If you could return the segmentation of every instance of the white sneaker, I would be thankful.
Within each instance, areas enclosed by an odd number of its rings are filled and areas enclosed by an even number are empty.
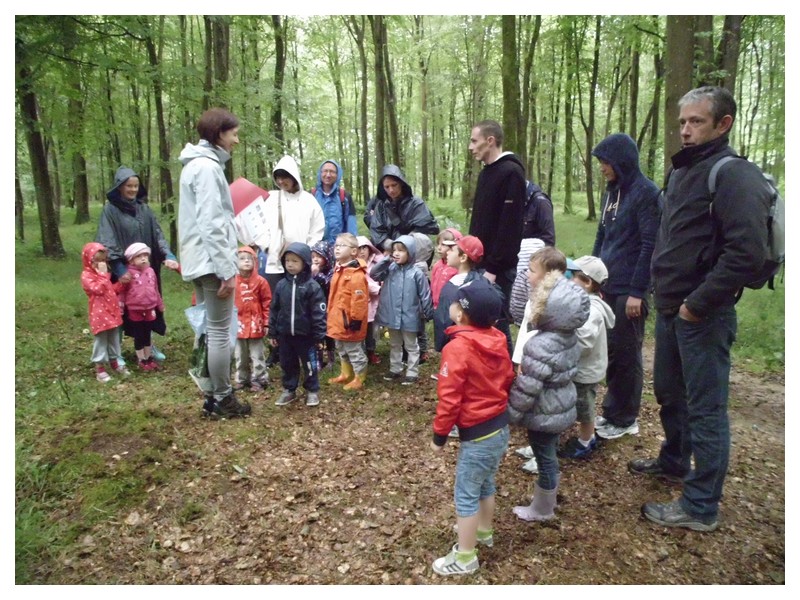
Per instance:
[[[618,427],[608,423],[604,426],[596,429],[596,435],[607,440],[620,438],[626,435],[639,435],[639,428],[638,421],[634,421],[629,427]]]
[[[433,562],[432,567],[435,572],[440,575],[464,575],[473,573],[479,569],[479,562],[476,554],[468,563],[462,563],[458,561],[456,553],[458,544],[455,544],[450,553],[443,557],[438,558]]]
[[[535,457],[533,457],[525,463],[522,467],[523,470],[528,473],[534,474],[538,473],[538,466]]]
[[[526,459],[531,459],[534,455],[531,446],[527,446],[525,447],[521,447],[514,451],[516,455]]]
[[[596,428],[598,428],[606,426],[608,422],[606,418],[600,415],[596,415],[594,422],[595,429]]]

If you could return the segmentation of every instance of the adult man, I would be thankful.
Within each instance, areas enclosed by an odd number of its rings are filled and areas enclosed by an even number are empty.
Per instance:
[[[485,268],[485,277],[499,285],[505,296],[505,307],[507,311],[512,286],[516,276],[517,258],[522,237],[525,193],[526,189],[524,168],[520,160],[511,152],[504,152],[502,148],[504,138],[502,126],[494,120],[484,120],[474,125],[471,134],[469,149],[475,159],[482,162],[484,166],[478,178],[469,230],[469,234],[480,238],[484,248],[484,256],[481,267]]]
[[[323,162],[318,171],[316,186],[312,192],[323,211],[325,222],[325,229],[323,240],[333,243],[340,233],[351,233],[358,236],[357,224],[355,214],[355,207],[351,195],[344,190],[342,182],[343,176],[343,170],[335,160],[330,159]]]
[[[721,157],[735,154],[728,144],[728,136],[736,115],[736,103],[728,90],[717,87],[702,87],[689,91],[679,102],[682,149],[672,157],[673,170],[669,177],[652,263],[656,315],[654,374],[654,389],[666,438],[656,459],[633,459],[628,466],[631,472],[684,481],[681,499],[666,503],[649,502],[642,505],[642,516],[661,525],[710,532],[718,526],[718,510],[729,459],[730,435],[727,408],[730,367],[730,348],[735,338],[737,323],[734,305],[737,291],[757,275],[767,256],[767,220],[771,195],[757,166],[741,159],[724,166],[718,174],[713,206],[708,189],[708,173]]]
[[[603,402],[603,416],[596,419],[597,435],[605,439],[615,439],[627,434],[638,434],[639,428],[637,420],[640,408],[643,384],[643,370],[642,349],[645,325],[649,307],[646,298],[650,280],[650,265],[658,224],[658,200],[659,188],[641,172],[639,165],[639,152],[634,139],[623,133],[616,133],[605,138],[591,152],[600,161],[600,169],[607,182],[607,187],[592,255],[600,258],[608,269],[608,279],[602,287],[603,298],[615,313],[615,325],[608,333],[608,363],[606,375],[607,390]]]
[[[399,167],[390,164],[383,167],[379,182],[372,216],[369,224],[371,241],[378,249],[383,250],[383,245],[386,240],[394,240],[401,235],[417,232],[436,235],[439,231],[439,225],[423,199],[414,195],[411,187]]]

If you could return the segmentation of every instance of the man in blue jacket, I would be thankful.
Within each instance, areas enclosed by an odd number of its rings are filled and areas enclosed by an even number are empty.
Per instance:
[[[650,265],[658,223],[658,187],[640,171],[639,152],[634,139],[623,133],[617,133],[604,138],[591,153],[600,161],[600,169],[608,184],[602,205],[600,221],[592,254],[601,259],[608,269],[608,279],[602,287],[603,298],[614,311],[615,325],[608,333],[608,363],[606,375],[607,390],[602,406],[604,414],[596,419],[597,435],[606,439],[614,439],[629,434],[639,434],[638,420],[643,386],[643,369],[642,348],[648,307],[647,296],[650,280]]]
[[[322,208],[325,220],[325,231],[322,239],[333,244],[337,236],[341,233],[351,233],[358,236],[358,230],[355,212],[355,207],[351,195],[344,189],[342,181],[343,177],[343,169],[335,160],[329,159],[322,163],[318,171],[316,185],[311,191]]]

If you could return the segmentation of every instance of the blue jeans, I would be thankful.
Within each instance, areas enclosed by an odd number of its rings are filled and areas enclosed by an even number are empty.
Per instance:
[[[716,517],[729,460],[730,436],[727,408],[730,370],[730,349],[735,339],[737,323],[735,310],[733,306],[719,310],[696,324],[676,316],[657,315],[655,333],[654,390],[666,439],[662,444],[658,462],[664,470],[684,476],[682,506],[687,513],[699,517]],[[695,469],[691,470],[691,457],[694,457]]]
[[[537,463],[538,471],[538,486],[544,490],[552,490],[556,488],[558,484],[559,474],[559,468],[557,454],[557,447],[559,439],[559,434],[548,433],[537,431],[527,430],[527,437]]]
[[[603,416],[613,425],[620,427],[629,427],[638,418],[641,403],[643,384],[643,367],[642,350],[648,307],[647,299],[642,299],[642,313],[639,318],[631,319],[626,316],[626,305],[629,295],[619,295],[615,296],[606,294],[604,299],[615,313],[615,327],[607,331],[608,351],[608,363],[606,375],[607,389],[603,402]]]
[[[487,438],[477,441],[461,441],[456,469],[454,496],[457,517],[469,517],[478,513],[480,500],[490,497],[496,493],[495,476],[502,459],[508,447],[509,435],[509,426],[504,426],[498,433]]]

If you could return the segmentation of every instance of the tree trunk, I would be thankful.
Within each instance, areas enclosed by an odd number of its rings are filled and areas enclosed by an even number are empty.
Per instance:
[[[743,21],[745,17],[738,15],[725,15],[723,30],[717,49],[717,67],[720,72],[725,73],[717,79],[717,84],[733,92],[735,88],[741,38],[741,30]]]
[[[636,41],[631,53],[631,65],[629,91],[629,123],[628,130],[629,134],[632,138],[636,139],[638,128],[638,112],[639,80],[640,56],[638,34]]]
[[[63,258],[65,254],[58,227],[58,218],[52,202],[53,194],[44,146],[40,129],[36,97],[32,84],[31,73],[26,63],[26,48],[18,37],[16,41],[17,91],[17,99],[29,149],[31,167],[38,208],[43,252],[46,257]]]
[[[422,198],[428,198],[430,189],[429,170],[429,158],[428,83],[427,78],[429,57],[426,57],[424,47],[424,17],[417,14],[414,18],[415,25],[414,36],[418,51],[418,63],[421,81],[420,90],[421,130],[421,166]]]
[[[694,82],[695,87],[713,84],[715,80],[713,73],[716,69],[716,61],[714,56],[713,37],[713,16],[709,15],[696,15],[694,18],[694,25],[693,29],[694,33],[693,45],[686,48],[694,47],[694,53],[696,62],[694,72],[695,77]]]
[[[22,194],[17,164],[16,148],[15,151],[15,219],[17,234],[17,238],[21,241],[25,241],[24,214],[24,199]]]
[[[679,99],[692,88],[693,58],[693,53],[686,50],[694,48],[694,17],[690,16],[671,15],[667,16],[665,60],[665,98],[664,121],[664,167],[666,172],[671,164],[671,156],[680,150],[681,144],[678,121],[679,109],[677,104]]]
[[[271,20],[275,40],[275,60],[272,109],[270,123],[275,142],[272,146],[272,154],[283,154],[285,149],[282,113],[283,93],[286,59],[285,34],[280,15],[272,15]]]
[[[386,102],[386,82],[383,62],[384,55],[381,49],[380,16],[367,16],[370,22],[374,48],[375,96],[375,149],[376,171],[379,174],[386,163],[385,157],[386,119],[385,114]]]
[[[391,65],[389,58],[388,34],[386,26],[386,22],[383,16],[376,17],[380,24],[379,30],[380,38],[379,48],[383,55],[383,71],[385,75],[386,87],[386,91],[385,98],[390,137],[390,146],[392,153],[393,162],[402,168],[405,168],[403,157],[400,145],[399,131],[397,113],[397,103],[392,74]]]
[[[346,24],[356,44],[358,50],[361,75],[360,116],[361,161],[361,182],[362,196],[365,202],[371,197],[369,186],[369,155],[367,131],[368,85],[368,65],[365,46],[365,32],[366,28],[365,17],[361,16],[350,16],[346,18]]]
[[[213,88],[213,76],[214,72],[213,61],[213,36],[212,17],[208,16],[203,16],[204,23],[205,41],[204,45],[205,67],[204,74],[205,74],[203,91],[204,90],[202,107],[203,113],[211,107],[211,96]]]
[[[516,15],[503,15],[501,20],[502,26],[502,57],[501,61],[503,100],[503,130],[505,138],[503,145],[504,150],[511,150],[517,153],[521,152],[524,159],[524,150],[521,146],[525,139],[524,133],[520,134],[521,119],[520,106],[519,71],[520,71],[519,56],[517,50],[516,23]]]
[[[523,73],[521,122],[520,127],[520,135],[524,137],[530,124],[529,142],[524,146],[526,158],[525,164],[529,179],[540,182],[540,173],[534,178],[534,158],[537,149],[538,131],[536,100],[538,85],[536,79],[532,77],[535,59],[535,53],[541,30],[541,15],[536,15],[533,26],[533,30],[527,43]],[[526,21],[530,22],[530,17],[525,17]]]

